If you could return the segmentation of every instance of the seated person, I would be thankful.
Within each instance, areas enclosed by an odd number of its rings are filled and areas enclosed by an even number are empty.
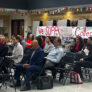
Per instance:
[[[81,71],[81,67],[92,68],[92,37],[89,37],[87,41],[87,48],[89,51],[88,55],[85,57],[79,60],[81,61],[77,62],[76,62],[74,70],[75,72],[79,73],[81,78],[83,79],[83,76]]]
[[[46,37],[46,43],[44,49],[45,54],[48,55],[48,54],[51,50],[52,48],[53,50],[54,46],[51,42],[51,37]]]
[[[14,47],[12,54],[12,56],[4,56],[7,58],[5,59],[10,59],[12,61],[9,63],[14,63],[14,65],[15,65],[21,62],[21,61],[23,57],[23,48],[21,44],[20,43],[20,38],[18,36],[14,36],[16,37],[13,37],[13,41]],[[6,60],[6,61],[7,61],[7,60]]]
[[[0,38],[0,57],[5,57],[8,53],[8,47],[5,42],[5,38],[6,37],[2,36]]]
[[[21,73],[24,73],[26,77],[25,78],[24,84],[25,84],[21,89],[21,91],[28,90],[30,89],[30,81],[32,77],[32,73],[35,72],[40,72],[41,71],[44,64],[44,55],[45,57],[44,52],[41,48],[40,46],[39,48],[38,41],[37,40],[33,40],[32,45],[33,48],[31,48],[30,55],[31,56],[29,56],[27,61],[25,61],[25,64],[20,64],[16,65],[16,70],[15,71],[14,78],[16,81],[16,83],[12,86],[17,86],[15,87],[20,86],[20,77]]]
[[[5,42],[5,37],[1,35],[0,38],[0,57],[3,58],[7,55],[8,55],[8,47]],[[1,67],[0,72],[4,71],[2,72],[7,73],[8,73],[7,68],[6,70],[5,64],[3,59],[1,59],[0,62],[0,69]]]
[[[80,51],[85,48],[85,46],[83,40],[80,36],[77,36],[76,39],[76,45],[75,43],[74,47],[71,48],[71,52],[76,52]]]
[[[48,66],[49,67],[55,66],[55,64],[58,64],[63,56],[64,56],[64,52],[61,45],[61,39],[59,38],[55,38],[54,42],[54,46],[55,46],[49,53],[47,56],[48,57],[44,57],[48,60],[46,60],[46,65],[45,66],[48,70]],[[56,73],[53,69],[52,72],[53,77],[55,77]]]
[[[26,48],[32,48],[31,44],[33,39],[32,40],[33,35],[31,33],[30,35],[29,33],[28,38],[26,41]]]
[[[23,35],[18,35],[21,41],[20,42],[23,48],[24,51],[26,43],[26,42]]]

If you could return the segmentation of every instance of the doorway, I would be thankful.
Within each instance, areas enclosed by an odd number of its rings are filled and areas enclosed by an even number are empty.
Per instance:
[[[15,34],[13,35],[20,35],[18,34],[23,35],[24,35],[24,20],[12,20],[11,23],[11,27],[12,31],[11,29],[11,35]]]

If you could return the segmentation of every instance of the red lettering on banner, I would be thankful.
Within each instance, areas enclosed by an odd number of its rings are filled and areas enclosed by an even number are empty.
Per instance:
[[[46,28],[46,33],[45,34],[46,36],[50,36],[50,29],[48,25]]]
[[[54,26],[53,25],[50,29],[50,35],[52,35],[52,34],[55,30]],[[55,37],[55,32],[54,35]]]
[[[38,33],[41,35],[43,35],[44,30],[42,29],[38,29]]]
[[[77,27],[75,32],[75,36],[79,35],[80,36],[84,37],[88,37],[92,36],[92,32],[87,32],[87,30],[85,26],[82,30],[84,30],[82,31],[81,30],[81,29],[78,27]],[[81,31],[81,32],[78,33],[79,30],[80,31]],[[77,30],[78,30],[78,31],[77,31]]]
[[[53,36],[51,35],[56,36],[56,32],[60,37],[59,27],[55,26],[49,27],[48,25],[46,28],[46,31],[45,35],[48,36]]]
[[[57,34],[58,32],[59,37],[60,35],[59,27],[57,26],[55,27],[54,36],[56,32]]]

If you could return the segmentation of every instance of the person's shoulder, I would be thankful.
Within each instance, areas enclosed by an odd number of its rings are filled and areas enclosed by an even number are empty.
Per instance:
[[[19,42],[18,44],[18,48],[23,48],[21,44]]]
[[[44,52],[44,51],[40,46],[38,49],[39,52]]]

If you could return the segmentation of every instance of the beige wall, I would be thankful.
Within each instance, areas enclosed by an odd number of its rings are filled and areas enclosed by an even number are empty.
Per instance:
[[[15,14],[17,15],[11,14],[13,15],[0,15],[0,20],[3,20],[3,27],[7,27],[8,35],[9,38],[11,38],[11,20],[20,19],[24,19],[24,36],[26,36],[27,32],[26,32],[28,28],[29,25],[30,27],[31,23],[31,18],[29,14],[21,16],[20,14]]]
[[[0,20],[3,20],[3,27],[6,27],[8,32],[8,35],[10,30],[10,27],[9,26],[10,26],[9,20],[10,21],[10,16],[9,15],[0,15]],[[9,35],[8,36],[9,36]]]
[[[78,13],[74,14],[69,12],[69,13],[60,14],[56,15],[50,15],[46,14],[40,15],[31,15],[29,14],[22,16],[19,14],[13,15],[15,14],[11,15],[0,15],[0,19],[4,20],[3,21],[4,26],[7,27],[9,35],[10,38],[11,34],[11,20],[16,19],[24,19],[24,32],[25,38],[27,33],[26,31],[28,30],[28,26],[31,26],[34,20],[35,21],[43,21],[44,26],[45,26],[47,21],[50,20],[58,20],[62,19],[60,20],[64,19],[77,20],[84,19],[88,19],[92,20],[92,13]]]
[[[34,21],[38,21],[36,20],[43,21],[43,25],[45,26],[47,21],[50,20],[60,20],[64,19],[75,20],[88,19],[92,20],[92,13],[75,13],[77,14],[69,12],[67,13],[66,13],[55,15],[43,15],[45,14],[41,15],[31,15],[31,26],[33,22]]]

